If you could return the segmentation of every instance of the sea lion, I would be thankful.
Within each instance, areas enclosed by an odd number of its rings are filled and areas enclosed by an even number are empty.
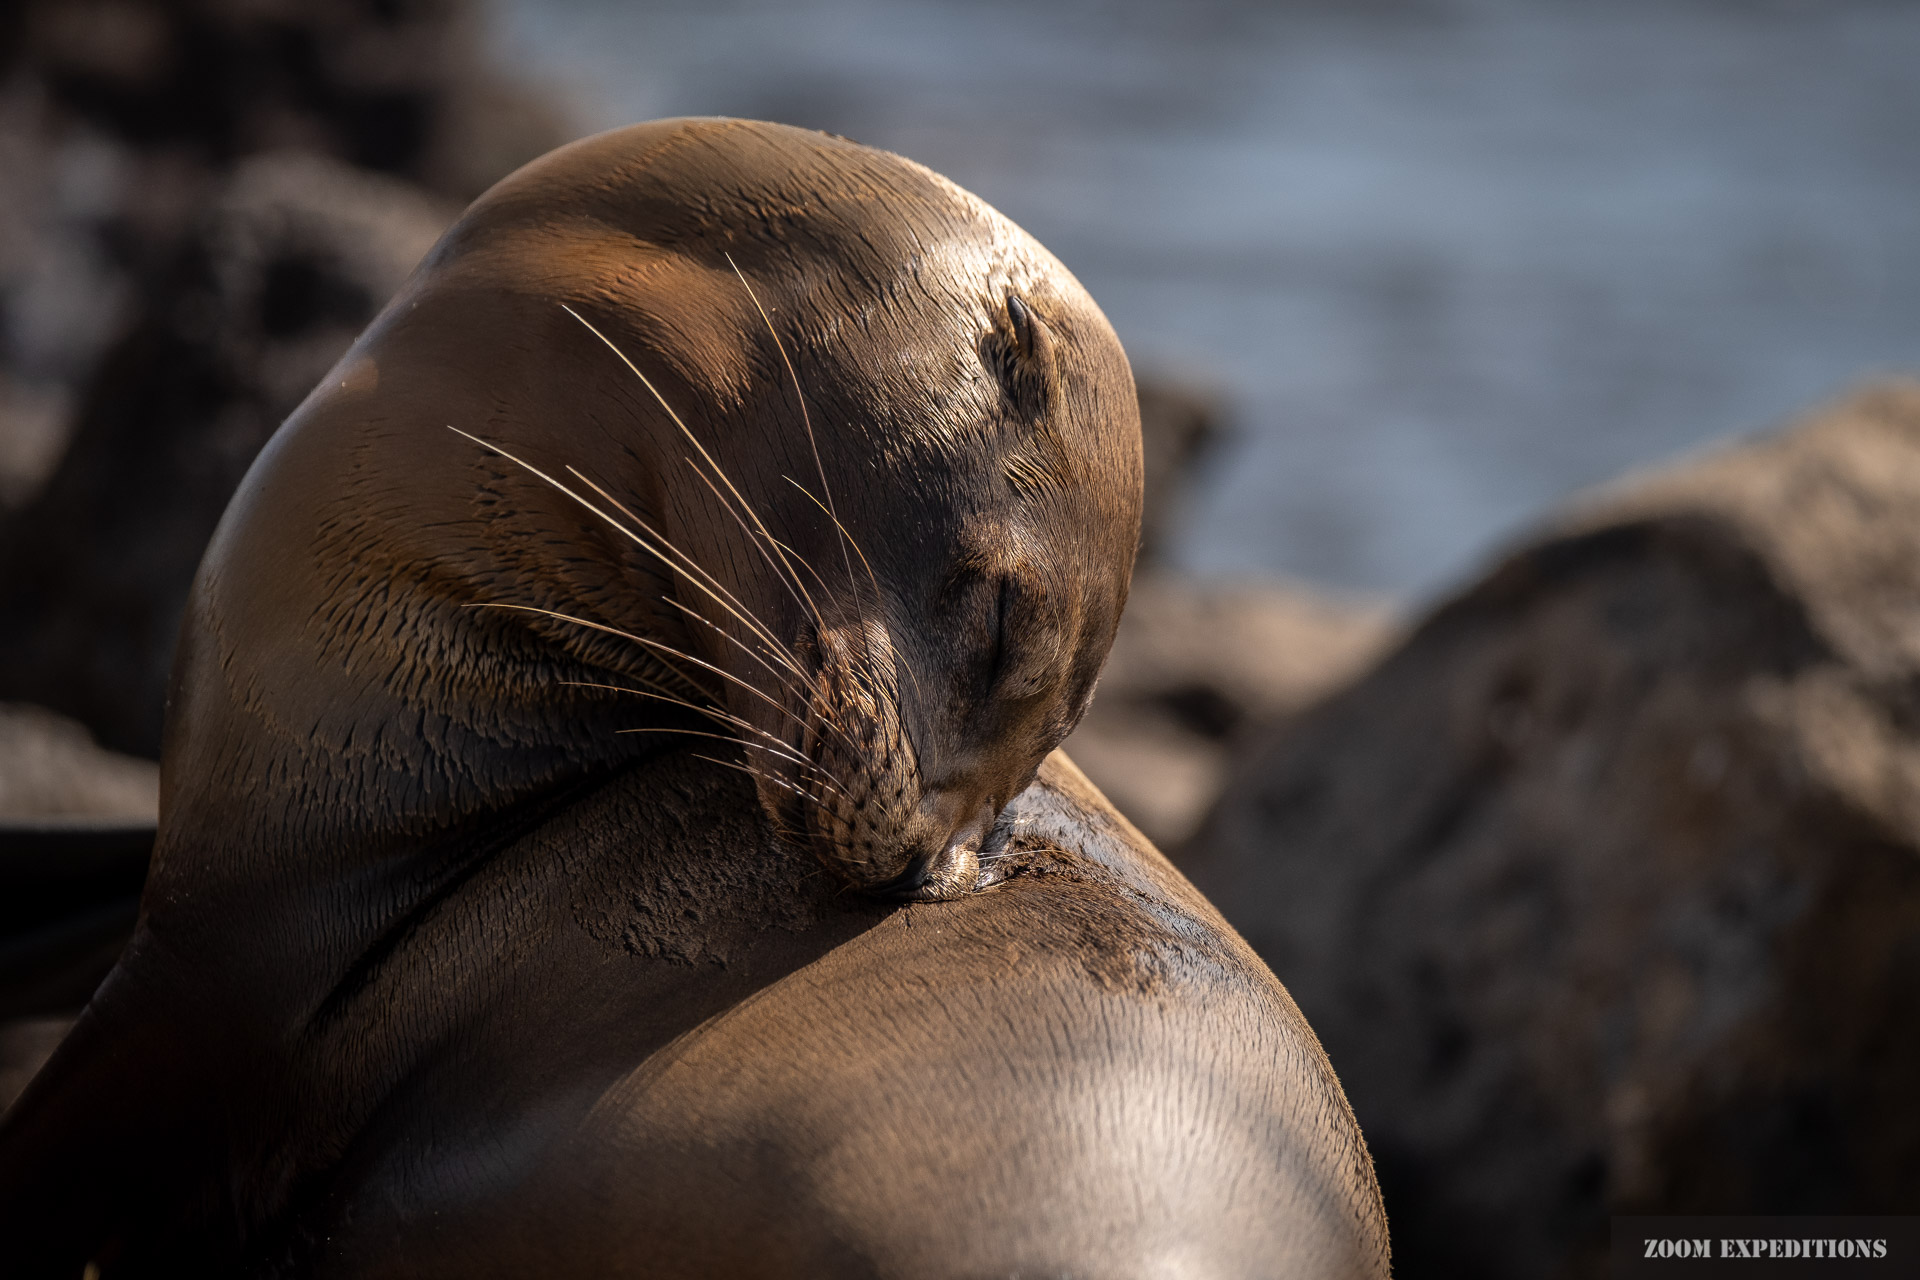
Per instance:
[[[507,178],[466,212],[344,359],[264,450],[215,535],[189,606],[165,748],[175,782],[158,878],[253,877],[263,844],[336,848],[457,825],[658,747],[636,728],[737,737],[767,812],[836,874],[858,888],[933,899],[973,889],[977,841],[1084,711],[1124,602],[1139,527],[1141,468],[1136,406],[1125,354],[1093,301],[1048,253],[985,204],[915,164],[822,133],[711,119],[639,125],[567,146]],[[236,781],[254,798],[243,837],[229,808]]]
[[[1384,1274],[1384,1230],[1364,1148],[1324,1058],[1278,985],[1174,872],[1062,764],[1030,786],[1086,704],[1124,601],[1139,518],[1139,439],[1127,363],[1103,317],[1062,267],[997,213],[916,164],[821,134],[737,121],[668,121],[600,135],[536,161],[478,200],[259,458],[208,548],[182,634],[163,760],[162,824],[134,941],[65,1044],[0,1127],[0,1229],[22,1274],[172,1274],[512,1274],[596,1266],[628,1274],[1045,1272],[1255,1274],[1290,1258],[1300,1274]]]

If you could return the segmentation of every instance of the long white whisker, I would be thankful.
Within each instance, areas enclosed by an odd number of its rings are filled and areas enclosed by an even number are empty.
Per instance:
[[[746,749],[763,751],[774,754],[769,748],[728,735],[687,729],[663,727],[637,727],[615,731],[621,734],[639,734],[658,733],[700,737],[732,743]],[[819,779],[821,785],[830,791],[844,795],[839,788],[829,784],[823,779]],[[771,775],[763,775],[774,781],[780,781]]]
[[[564,687],[592,688],[624,693],[669,703],[765,738],[774,747],[763,747],[737,739],[728,739],[778,754],[837,785],[836,789],[844,788],[844,781],[816,762],[799,753],[786,741],[742,718],[715,707],[704,707],[686,700],[617,685],[586,681],[561,681]],[[650,730],[632,729],[617,732],[644,732]]]
[[[806,757],[794,753],[792,746],[777,736],[741,718],[714,706],[706,706],[666,694],[619,685],[592,681],[558,681],[562,687],[597,689],[661,701],[693,712],[703,717],[740,728],[766,738],[787,753],[794,762],[816,768]]]
[[[449,424],[445,424],[455,433],[506,458],[582,507],[634,542],[706,594],[735,617],[753,633],[764,638],[777,652],[774,656],[779,657],[810,690],[817,690],[817,685],[797,664],[783,645],[762,625],[731,605],[697,578],[613,517],[544,471],[502,447]],[[710,663],[657,641],[586,619],[531,606],[492,602],[476,602],[469,607],[496,608],[537,613],[561,621],[599,631],[631,642],[653,651],[690,661],[732,683],[765,702],[805,731],[808,723],[778,701],[746,681]],[[629,677],[650,685],[660,693],[647,694],[637,690],[626,690],[640,695],[656,697],[663,701],[689,708],[703,714],[717,714],[757,733],[763,734],[773,741],[780,742],[778,738],[739,718],[716,708],[703,708],[674,696],[665,687],[632,672]],[[738,639],[678,601],[662,596],[664,601],[710,627],[735,644],[762,666],[774,679],[791,692],[798,692],[770,665],[757,653]],[[568,470],[629,516],[634,515],[596,484],[570,465]],[[830,728],[849,746],[855,745],[838,723],[823,717],[821,723]],[[804,756],[795,754],[788,758],[816,772],[825,773],[817,764]],[[688,564],[711,580],[712,576],[676,548],[672,548],[676,554],[687,560]],[[742,742],[743,746],[753,746],[761,750],[768,750],[755,744]],[[714,579],[714,585],[722,591],[727,590]],[[645,523],[635,518],[636,522],[646,529]],[[598,686],[617,689],[619,686]],[[672,664],[668,663],[669,670],[674,670]],[[699,682],[689,681],[697,687]],[[676,671],[683,679],[685,674]]]
[[[466,607],[530,612],[616,636],[649,649],[691,662],[736,685],[805,727],[805,723],[779,702],[748,682],[721,668],[663,643],[594,621],[533,606],[491,602],[476,602]]]
[[[448,429],[506,458],[572,500],[636,544],[705,593],[751,628],[753,624],[734,610],[691,574],[616,519],[544,471],[500,446],[448,424]],[[604,490],[569,465],[568,470],[605,496]],[[768,639],[777,646],[778,642],[769,635]]]
[[[664,602],[711,629],[752,658],[789,692],[797,694],[801,692],[767,662],[766,657],[772,657],[794,675],[807,692],[817,691],[817,681],[803,669],[787,647],[753,616],[743,603],[736,609],[714,591],[701,587],[706,594],[769,646],[767,650],[757,651],[723,628],[683,603],[666,596],[660,597]],[[659,544],[669,549],[694,571],[709,580],[717,590],[738,603],[738,598],[714,577],[595,482],[569,464],[568,470],[636,524]],[[659,551],[622,527],[621,531],[651,553],[664,560]],[[834,725],[835,732],[850,746],[855,745],[840,726]],[[668,563],[697,586],[702,585],[686,571]]]
[[[822,487],[823,502],[791,477],[784,477],[825,512],[840,536],[842,553],[850,587],[858,613],[858,584],[847,551],[850,546],[862,561],[873,589],[876,610],[884,598],[869,559],[839,517],[818,447],[802,387],[795,367],[768,314],[749,281],[729,253],[726,258],[759,313],[789,376],[803,420],[803,424]],[[909,666],[908,675],[924,699],[916,674]],[[897,709],[897,698],[890,699]],[[816,581],[821,579],[814,570]]]
[[[691,619],[709,628],[756,660],[787,688],[792,692],[794,687],[786,681],[781,672],[768,664],[767,657],[780,658],[779,654],[769,654],[765,650],[752,647],[711,620],[683,603],[670,597],[662,596],[662,602],[680,611]]]
[[[813,618],[817,626],[824,630],[824,619],[790,565],[784,563],[783,549],[767,534],[763,536],[748,526],[745,519],[692,458],[682,458],[739,526],[751,545],[755,547],[773,570],[774,575],[801,608]],[[770,551],[767,544],[773,544]]]
[[[604,334],[568,305],[561,304],[563,309],[603,342],[638,378],[731,493],[762,534],[771,542],[772,536],[752,507],[720,466],[655,386],[624,352]],[[819,621],[820,613],[789,566],[786,574],[806,599],[807,607]]]
[[[861,559],[872,585],[877,608],[880,601],[884,599],[870,562],[857,541],[840,523],[837,517],[829,507],[791,476],[783,477],[832,519],[845,541]],[[916,692],[924,701],[924,692],[911,665],[907,665],[906,670],[909,679],[915,686]],[[897,697],[894,702],[897,709]]]
[[[750,656],[760,660],[758,655],[746,646],[744,642],[726,632],[711,621],[677,601],[662,596],[665,603],[680,610],[692,619],[713,630],[725,639],[739,647]],[[810,707],[814,698],[820,696],[822,691],[818,681],[802,673],[803,688],[796,688],[782,680],[783,685],[789,693],[806,698]],[[841,726],[822,717],[822,723],[833,730],[845,745],[857,751],[858,745]],[[768,666],[769,672],[779,679],[779,675]],[[760,661],[763,667],[767,666],[766,662]]]
[[[880,597],[880,591],[875,573],[862,548],[841,522],[831,507],[792,477],[782,476],[792,485],[829,516],[844,541],[862,561],[878,601]]]
[[[708,590],[689,574],[682,570],[665,556],[604,512],[566,486],[536,467],[501,447],[448,424],[449,429],[466,438],[505,457],[577,503],[653,554],[664,563],[704,591]],[[531,606],[525,606],[505,604],[493,604],[486,607],[494,607],[525,610],[547,614],[558,619],[592,627],[646,646],[678,654],[680,652],[658,642],[649,640],[611,627],[551,611],[538,609]],[[690,655],[680,654],[679,655],[710,669],[726,678],[745,684],[729,674]],[[750,690],[763,697],[767,695],[747,684]],[[716,603],[720,603],[723,608],[729,607],[715,595]],[[706,592],[712,597],[712,591]],[[742,618],[742,622],[746,625],[746,620]]]
[[[711,629],[758,664],[784,689],[791,693],[798,693],[797,689],[778,668],[769,663],[761,650],[757,650],[687,605],[668,596],[662,595],[662,602],[680,611],[692,619]]]
[[[684,552],[596,483],[570,464],[568,470],[629,519],[660,546],[673,553],[681,564],[667,563],[685,578],[695,574],[707,584],[694,579],[694,584],[711,597],[772,649],[776,657],[796,674],[804,677],[791,653],[733,592]],[[666,560],[659,549],[642,542],[642,546],[657,557]]]
[[[837,517],[815,434],[811,426],[810,415],[796,370],[765,308],[761,303],[751,284],[728,252],[725,256],[759,314],[789,375],[802,416],[804,427],[826,499],[826,509],[835,526],[845,538],[846,531]],[[855,596],[856,609],[858,604],[857,587],[843,541],[842,551],[851,589]]]
[[[763,779],[772,784],[783,788],[804,799],[825,807],[822,799],[783,780],[738,762],[728,761],[690,752],[694,758],[737,770],[750,776]]]

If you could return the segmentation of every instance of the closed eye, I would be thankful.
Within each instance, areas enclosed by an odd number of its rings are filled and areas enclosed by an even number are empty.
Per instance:
[[[1010,575],[1000,577],[996,600],[993,636],[986,667],[986,688],[990,691],[997,685],[1010,658],[1009,627],[1015,586]]]

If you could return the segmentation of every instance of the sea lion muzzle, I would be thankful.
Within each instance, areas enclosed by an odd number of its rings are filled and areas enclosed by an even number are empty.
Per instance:
[[[980,848],[1000,815],[990,801],[979,805],[971,819],[954,831],[934,820],[936,831],[950,830],[949,834],[910,856],[907,866],[896,876],[867,890],[876,896],[897,901],[946,901],[978,889],[980,877]],[[930,807],[936,815],[943,806],[937,802]]]

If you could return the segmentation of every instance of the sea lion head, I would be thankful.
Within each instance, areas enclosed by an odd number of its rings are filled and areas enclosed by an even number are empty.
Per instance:
[[[529,164],[474,203],[256,462],[204,562],[182,648],[169,751],[179,777],[225,777],[235,756],[301,786],[271,786],[280,826],[340,848],[457,827],[630,760],[670,732],[732,739],[709,749],[750,774],[780,832],[856,888],[900,897],[945,898],[975,887],[979,842],[1085,710],[1127,594],[1141,511],[1138,407],[1125,355],[1102,313],[1063,266],[1000,213],[919,164],[832,136],[783,126],[707,118],[653,122],[582,140]],[[216,785],[203,798],[210,828],[228,812]]]
[[[550,211],[539,232],[592,225],[591,272],[558,291],[581,323],[565,338],[626,387],[635,420],[634,460],[592,479],[660,518],[649,523],[685,562],[672,577],[689,656],[677,669],[723,707],[768,811],[784,831],[855,887],[901,897],[939,898],[973,888],[980,841],[1086,709],[1126,597],[1141,515],[1138,405],[1122,347],[1098,307],[1056,258],[987,204],[914,162],[825,134],[736,120],[668,121],[577,143],[511,179],[468,216],[474,245],[500,220],[526,228],[528,198]]]

